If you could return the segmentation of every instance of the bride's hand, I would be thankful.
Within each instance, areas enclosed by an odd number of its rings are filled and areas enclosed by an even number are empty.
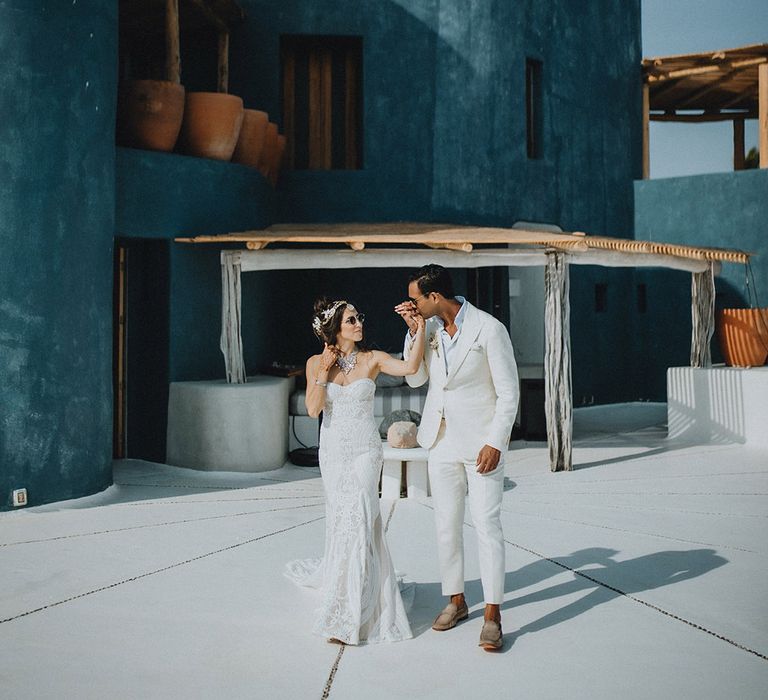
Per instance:
[[[333,367],[337,360],[339,350],[334,346],[325,343],[324,349],[321,355],[320,363],[322,371],[327,372]]]

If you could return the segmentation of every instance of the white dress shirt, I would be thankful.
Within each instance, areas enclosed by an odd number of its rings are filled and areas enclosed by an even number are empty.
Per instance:
[[[454,298],[462,304],[454,320],[457,330],[453,337],[445,330],[444,322],[439,318],[439,322],[442,326],[439,332],[439,340],[440,340],[446,375],[448,374],[449,368],[449,360],[456,346],[461,333],[461,330],[464,319],[467,306],[465,298],[458,295]],[[415,340],[407,331],[406,338],[410,348]]]

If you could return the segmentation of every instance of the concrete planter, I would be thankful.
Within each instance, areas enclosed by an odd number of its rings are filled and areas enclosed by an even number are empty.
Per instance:
[[[182,85],[169,81],[147,80],[134,80],[126,83],[120,95],[117,131],[119,144],[129,147],[168,152],[172,151],[177,141],[184,113],[185,90]]]
[[[232,157],[233,162],[243,164],[254,168],[258,168],[265,140],[268,121],[268,113],[245,108],[242,126],[236,147]]]
[[[183,121],[179,138],[179,149],[182,153],[199,157],[227,161],[231,159],[239,138],[244,114],[242,98],[224,93],[193,92],[187,94]]]
[[[761,309],[723,309],[718,311],[716,324],[721,351],[728,366],[745,367],[752,367],[764,365],[768,356],[768,308]]]

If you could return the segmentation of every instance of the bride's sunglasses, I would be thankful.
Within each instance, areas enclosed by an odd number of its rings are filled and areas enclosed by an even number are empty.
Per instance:
[[[348,317],[344,322],[345,323],[353,326],[358,324],[362,325],[365,320],[365,314],[361,313],[356,314],[358,315],[353,315]]]

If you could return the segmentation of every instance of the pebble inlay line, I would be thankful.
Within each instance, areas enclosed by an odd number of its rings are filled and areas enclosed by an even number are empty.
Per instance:
[[[257,501],[288,500],[299,500],[322,499],[325,497],[322,495],[269,497],[262,497],[230,499],[205,499],[183,500],[179,501],[173,500],[147,501],[132,503],[122,503],[110,504],[111,506],[124,507],[159,506],[172,504],[175,505],[185,505],[203,503],[235,503]]]
[[[172,488],[211,490],[230,490],[235,491],[261,488],[266,489],[272,488],[280,492],[284,492],[293,490],[301,492],[315,490],[319,489],[309,489],[297,488],[292,485],[288,488],[279,488],[271,485],[255,484],[248,486],[218,486],[202,484],[198,485],[194,484],[164,484],[142,483],[121,483],[115,482],[113,486],[130,487]],[[282,483],[291,484],[291,482],[280,482]]]
[[[328,678],[325,684],[321,698],[321,700],[327,700],[330,694],[333,681],[338,670],[341,658],[347,645],[341,642],[341,647],[330,670]],[[393,500],[384,529],[384,535],[388,531],[398,500]]]
[[[768,655],[759,652],[716,632],[637,597],[599,580],[579,570],[573,569],[567,565],[524,546],[505,539],[505,543],[533,555],[538,558],[551,563],[559,567],[609,590],[662,614],[727,643],[741,650],[754,655],[763,660],[768,661]],[[465,521],[464,525],[475,529],[473,524]],[[434,510],[432,506],[422,503],[424,507]]]
[[[319,517],[306,521],[238,543],[179,562],[159,569],[132,577],[58,601],[0,620],[0,624],[6,623],[67,603],[107,590],[154,575],[168,571],[214,555],[235,549],[242,546],[316,522],[325,518],[324,515]]]
[[[617,532],[669,540],[689,544],[694,544],[758,554],[756,551],[736,546],[712,543],[670,536],[649,532],[639,531],[591,523],[586,521],[580,521],[533,513],[527,513],[517,510],[512,510],[502,508],[503,512],[512,514],[544,519],[572,524],[577,524]]]
[[[665,513],[677,513],[723,517],[746,518],[768,519],[768,515],[751,514],[741,513],[729,513],[691,510],[680,508],[664,508],[634,504],[613,505],[611,504],[586,504],[584,507],[577,504],[566,504],[575,507],[598,508],[620,510],[647,511],[653,511]],[[515,503],[522,503],[539,506],[539,505],[562,506],[563,502],[545,501],[535,501],[522,499],[515,496]]]
[[[179,524],[194,523],[211,520],[226,518],[231,518],[266,513],[279,512],[310,507],[317,507],[324,504],[313,503],[297,506],[293,506],[223,515],[211,516],[150,524],[83,533],[78,533],[67,535],[23,541],[0,543],[0,547],[8,547],[28,544],[49,542],[59,540],[93,536],[149,528],[160,527]]]

